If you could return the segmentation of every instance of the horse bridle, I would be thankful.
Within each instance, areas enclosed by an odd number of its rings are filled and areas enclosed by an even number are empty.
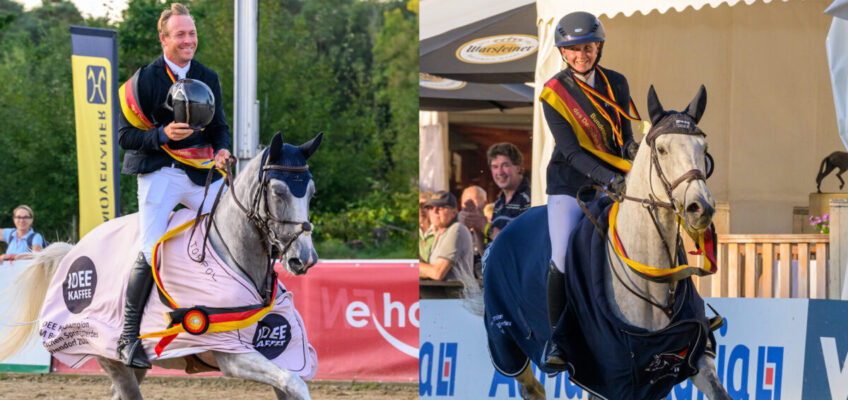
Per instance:
[[[699,180],[706,181],[707,176],[699,169],[695,168],[684,173],[673,181],[669,181],[666,177],[659,162],[656,144],[656,139],[663,134],[680,134],[702,136],[706,136],[688,115],[680,113],[669,113],[654,126],[645,138],[650,147],[651,156],[650,172],[655,168],[669,202],[659,200],[655,194],[653,186],[647,198],[640,198],[623,194],[615,194],[605,188],[595,185],[584,187],[579,190],[576,197],[581,208],[595,226],[596,230],[603,236],[605,235],[596,219],[589,212],[579,197],[580,193],[585,189],[592,188],[599,189],[616,202],[627,200],[639,203],[649,212],[652,221],[666,249],[670,265],[677,265],[677,251],[671,251],[679,248],[681,237],[678,227],[674,247],[671,247],[662,233],[658,213],[658,208],[666,208],[673,212],[677,221],[682,221],[684,210],[682,205],[676,203],[672,193],[679,185]],[[612,263],[612,259],[608,252],[607,257],[615,276],[624,287],[634,295],[662,311],[671,319],[675,300],[675,289],[673,284],[670,288],[667,304],[663,305],[638,292],[625,283]],[[665,121],[672,117],[679,117],[684,118],[673,120],[669,123]]]
[[[271,164],[267,157],[260,171],[260,186],[254,195],[249,209],[242,204],[235,192],[231,165],[237,160],[231,156],[226,163],[226,174],[227,182],[236,205],[243,211],[248,220],[252,222],[259,232],[265,244],[264,248],[268,261],[264,290],[257,287],[266,303],[272,297],[270,292],[276,275],[273,269],[274,260],[279,256],[281,258],[301,234],[312,232],[313,226],[309,221],[302,221],[282,220],[272,215],[268,206],[267,186],[270,179],[266,179],[267,170],[277,170],[287,172],[308,172],[308,165],[298,166],[283,166]],[[217,208],[223,189],[223,184],[217,194],[208,217],[205,235],[200,258],[196,259],[189,253],[189,257],[196,262],[201,262],[205,259],[206,245],[209,235],[210,227],[214,222],[213,214]],[[283,225],[299,225],[300,229],[293,233],[285,245],[280,239],[276,232],[269,227],[271,222]],[[204,202],[215,170],[210,169],[205,187]],[[200,220],[202,207],[198,207],[196,221],[191,232],[192,237]],[[229,248],[223,243],[233,260],[242,271],[247,272],[236,260]],[[264,219],[259,212],[259,207],[264,197]],[[218,230],[216,224],[214,229]]]

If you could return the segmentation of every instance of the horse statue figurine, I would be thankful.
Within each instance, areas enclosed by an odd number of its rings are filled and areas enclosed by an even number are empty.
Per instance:
[[[848,168],[848,152],[835,151],[823,159],[820,165],[820,168],[816,178],[817,189],[817,193],[821,193],[821,189],[820,186],[823,179],[835,169],[838,169],[836,176],[840,182],[839,190],[843,189],[845,183],[841,176]]]
[[[229,189],[218,194],[213,212],[202,217],[185,208],[172,214],[169,230],[181,222],[181,226],[168,232],[154,250],[154,286],[150,294],[160,298],[148,301],[142,320],[142,343],[153,365],[190,372],[220,370],[224,375],[270,384],[279,399],[310,399],[305,379],[313,377],[317,368],[317,355],[307,340],[303,322],[294,307],[292,295],[277,281],[272,262],[278,256],[284,268],[293,275],[305,274],[318,258],[310,237],[309,202],[315,189],[306,161],[320,146],[324,133],[299,146],[284,144],[280,133],[276,133],[269,147],[250,161],[234,180],[228,173]],[[116,360],[116,343],[122,324],[122,305],[130,266],[128,254],[137,254],[140,244],[136,214],[114,219],[98,226],[74,245],[56,242],[38,254],[14,285],[19,292],[10,306],[20,324],[4,334],[0,346],[0,361],[17,352],[37,328],[46,348],[61,361],[75,368],[93,356],[110,378],[112,399],[142,399],[139,386],[147,371],[128,367]],[[187,255],[191,260],[171,262]],[[177,303],[194,304],[180,308]]]
[[[647,98],[653,127],[640,146],[626,179],[626,194],[603,197],[590,204],[568,245],[565,288],[569,303],[553,332],[547,319],[545,279],[550,257],[546,207],[531,208],[504,228],[490,248],[483,275],[483,314],[492,362],[499,373],[517,378],[523,399],[545,400],[545,388],[534,376],[531,360],[547,374],[560,372],[542,362],[544,343],[551,337],[564,351],[569,378],[596,399],[665,398],[675,385],[688,377],[710,399],[731,399],[718,379],[713,361],[715,340],[711,332],[723,323],[719,316],[709,320],[689,275],[706,275],[715,271],[711,222],[715,204],[706,185],[706,136],[697,126],[706,106],[706,92],[703,86],[684,112],[664,111],[652,85]],[[686,256],[680,243],[680,227],[696,239],[705,258],[703,267],[678,266],[678,259],[685,264]],[[471,298],[466,305],[480,304],[480,298]]]

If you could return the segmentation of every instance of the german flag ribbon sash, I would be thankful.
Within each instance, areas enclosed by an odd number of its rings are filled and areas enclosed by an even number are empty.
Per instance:
[[[711,227],[696,238],[692,235],[698,247],[698,251],[694,252],[694,255],[701,255],[703,262],[703,267],[692,266],[684,264],[673,268],[660,268],[645,265],[628,258],[616,230],[616,223],[619,203],[614,203],[611,207],[609,215],[609,225],[615,254],[631,268],[636,274],[645,279],[656,282],[671,282],[686,278],[692,275],[703,276],[715,273],[718,269],[715,260],[715,251],[714,236]]]
[[[169,239],[179,234],[195,223],[193,218],[168,232],[160,238],[154,246],[151,267],[158,292],[168,301],[168,306],[174,310],[168,314],[171,322],[167,329],[142,335],[139,338],[162,338],[155,348],[157,356],[161,356],[162,352],[180,333],[188,333],[194,335],[199,335],[209,332],[221,332],[242,329],[254,324],[264,316],[274,307],[278,290],[278,281],[275,275],[272,279],[273,283],[272,295],[266,304],[259,304],[237,307],[217,308],[213,307],[197,306],[186,308],[181,307],[167,291],[164,286],[161,278],[159,265],[161,245]]]
[[[580,81],[569,74],[561,74],[559,78],[550,79],[545,85],[540,96],[540,100],[545,101],[570,123],[581,147],[608,164],[624,172],[628,172],[631,167],[631,163],[623,158],[612,149],[613,143],[613,125],[608,117],[599,116],[603,107],[597,106],[575,81]],[[583,110],[593,110],[589,113]]]
[[[156,127],[150,118],[146,115],[138,100],[138,80],[140,69],[134,73],[132,77],[119,88],[119,97],[123,114],[130,123],[135,127],[141,130],[149,130]],[[160,146],[167,154],[175,160],[183,164],[199,169],[209,169],[214,167],[214,150],[209,144],[185,149],[173,149],[168,143]],[[165,69],[168,76],[172,83],[176,81],[175,77],[169,67],[165,63]],[[219,172],[225,173],[219,169]]]
[[[586,83],[579,79],[573,79],[576,84],[581,88],[586,96],[597,110],[611,126],[615,136],[618,146],[623,146],[623,140],[621,130],[622,125],[621,116],[632,121],[642,121],[631,97],[629,100],[629,111],[624,111],[616,101],[614,93],[608,79],[601,68],[596,67],[595,70],[605,84],[608,96],[605,96]],[[612,107],[616,112],[616,121],[614,122],[609,114],[596,100],[597,99]]]

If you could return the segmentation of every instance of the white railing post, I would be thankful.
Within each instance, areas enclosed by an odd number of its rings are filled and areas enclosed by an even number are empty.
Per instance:
[[[829,203],[830,207],[830,232],[829,236],[830,254],[830,266],[827,278],[828,285],[827,294],[827,299],[839,299],[843,291],[846,275],[846,263],[848,263],[848,199],[842,198],[832,198]]]

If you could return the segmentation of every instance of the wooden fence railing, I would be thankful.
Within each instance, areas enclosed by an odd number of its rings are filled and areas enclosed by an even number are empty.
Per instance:
[[[808,298],[827,298],[829,258],[829,236],[824,234],[726,234],[718,236],[719,245],[717,251],[718,272],[710,277],[695,278],[701,296],[721,297]]]

